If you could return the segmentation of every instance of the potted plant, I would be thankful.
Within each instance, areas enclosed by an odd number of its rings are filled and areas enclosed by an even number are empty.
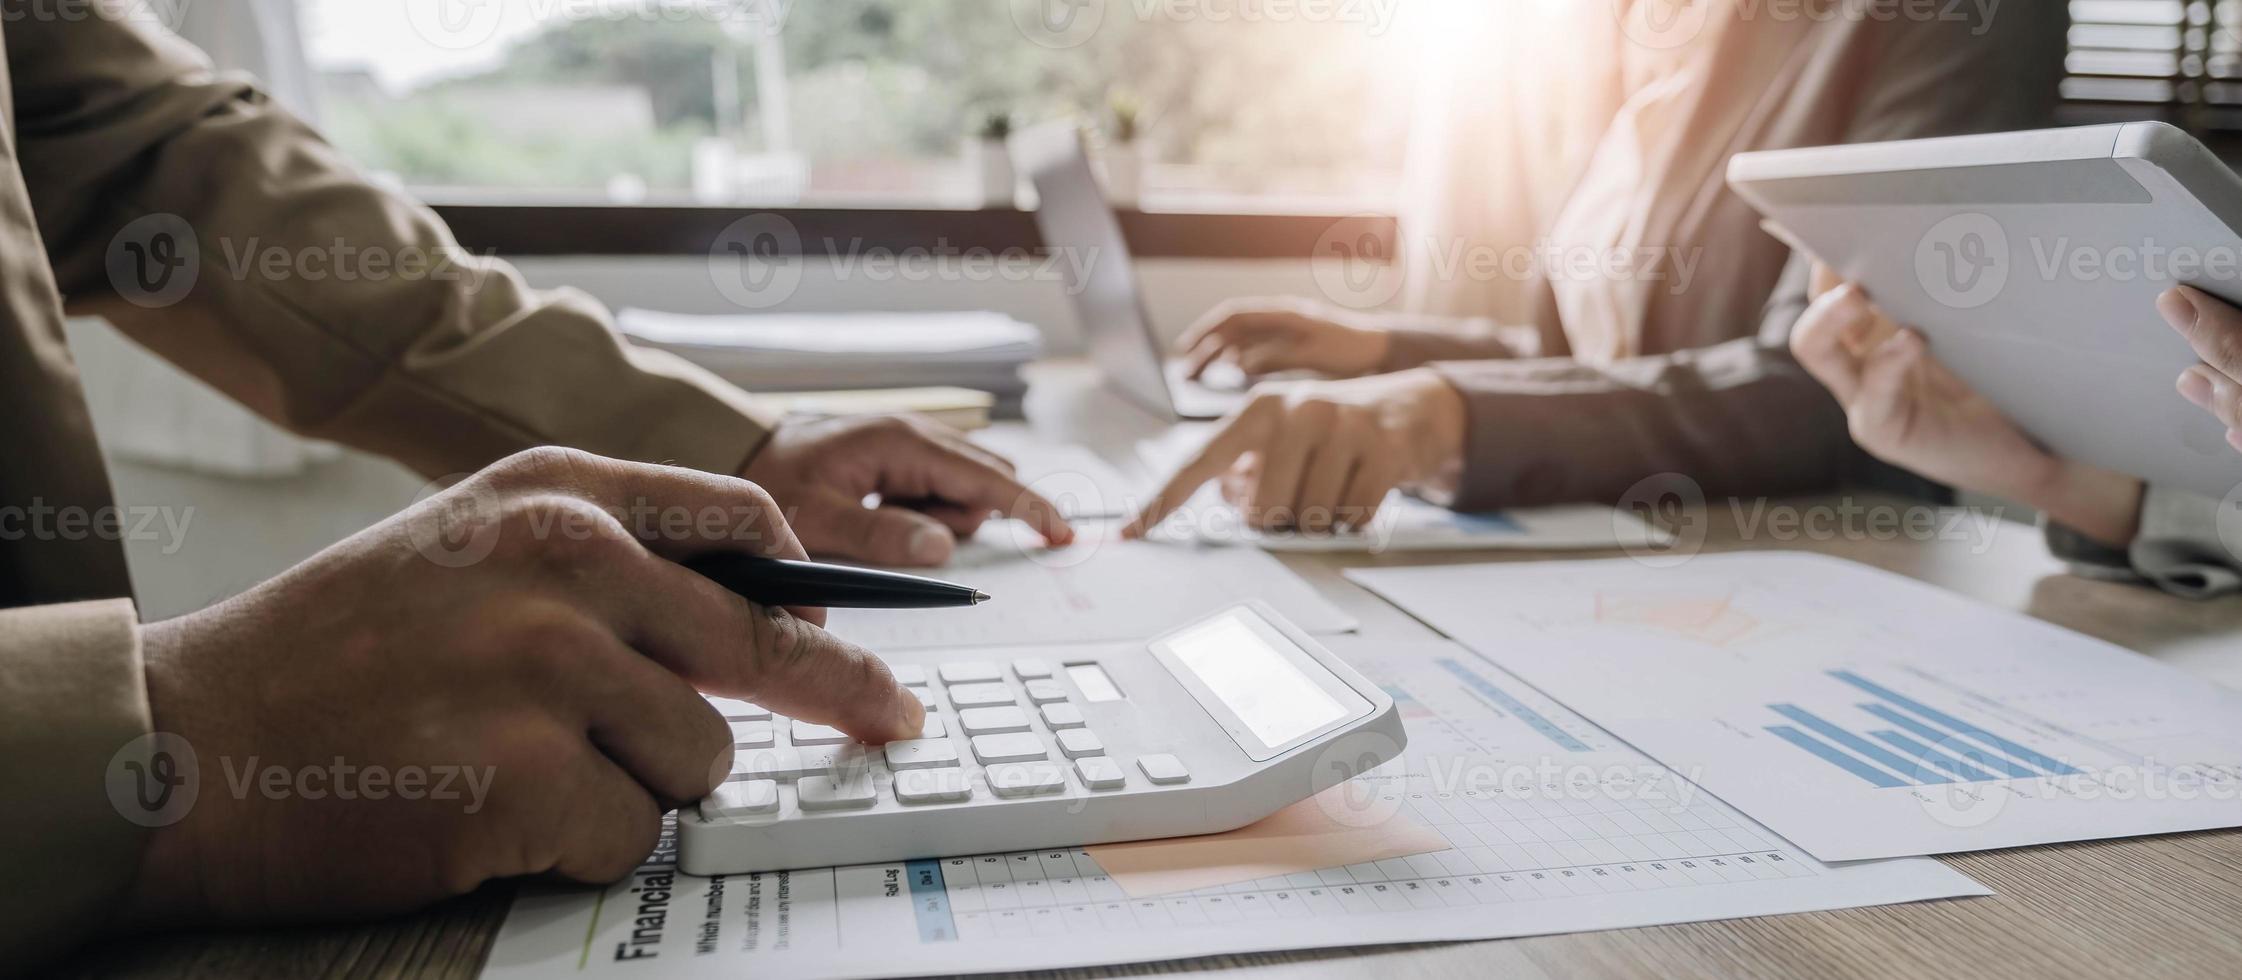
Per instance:
[[[1117,92],[1109,96],[1103,160],[1107,196],[1115,207],[1130,208],[1138,206],[1142,196],[1143,175],[1147,167],[1147,149],[1141,141],[1142,105],[1135,97],[1125,92]]]
[[[1012,116],[1007,112],[995,111],[984,116],[968,146],[967,167],[974,181],[980,203],[985,207],[998,208],[1015,206],[1017,177],[1009,154],[1008,142],[1013,130]]]

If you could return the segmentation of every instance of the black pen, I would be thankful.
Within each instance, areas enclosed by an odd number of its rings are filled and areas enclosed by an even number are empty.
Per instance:
[[[919,609],[973,606],[990,600],[990,596],[966,586],[924,577],[854,567],[763,557],[734,552],[719,552],[695,556],[681,564],[752,602],[767,606],[885,609]]]

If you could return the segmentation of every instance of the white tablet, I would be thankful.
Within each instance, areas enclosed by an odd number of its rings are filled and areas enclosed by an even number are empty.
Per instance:
[[[2226,299],[2242,301],[2242,181],[2187,133],[2159,122],[2124,124],[1738,154],[1729,167],[1730,186],[1803,247],[1866,290],[1893,318],[1923,330],[1937,356],[2039,440],[2060,454],[2222,499],[2242,486],[2242,455],[2225,442],[2225,427],[2175,392],[2175,379],[2198,358],[2155,309],[2154,298],[2172,285],[2185,283]]]

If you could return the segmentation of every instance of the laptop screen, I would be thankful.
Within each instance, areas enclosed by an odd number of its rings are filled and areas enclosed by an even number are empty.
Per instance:
[[[1125,396],[1163,418],[1176,418],[1176,407],[1165,376],[1164,357],[1147,321],[1131,256],[1116,215],[1106,201],[1074,122],[1059,122],[1036,127],[1015,135],[1011,152],[1032,180],[1041,201],[1035,217],[1046,247],[1069,252],[1067,261],[1059,263],[1091,348],[1091,355],[1110,383]]]

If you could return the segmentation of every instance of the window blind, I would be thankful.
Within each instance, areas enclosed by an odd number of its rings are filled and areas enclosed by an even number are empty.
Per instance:
[[[2061,86],[2065,122],[2075,124],[2158,118],[2200,133],[2242,129],[2242,35],[2242,0],[2070,0],[2066,60]]]

